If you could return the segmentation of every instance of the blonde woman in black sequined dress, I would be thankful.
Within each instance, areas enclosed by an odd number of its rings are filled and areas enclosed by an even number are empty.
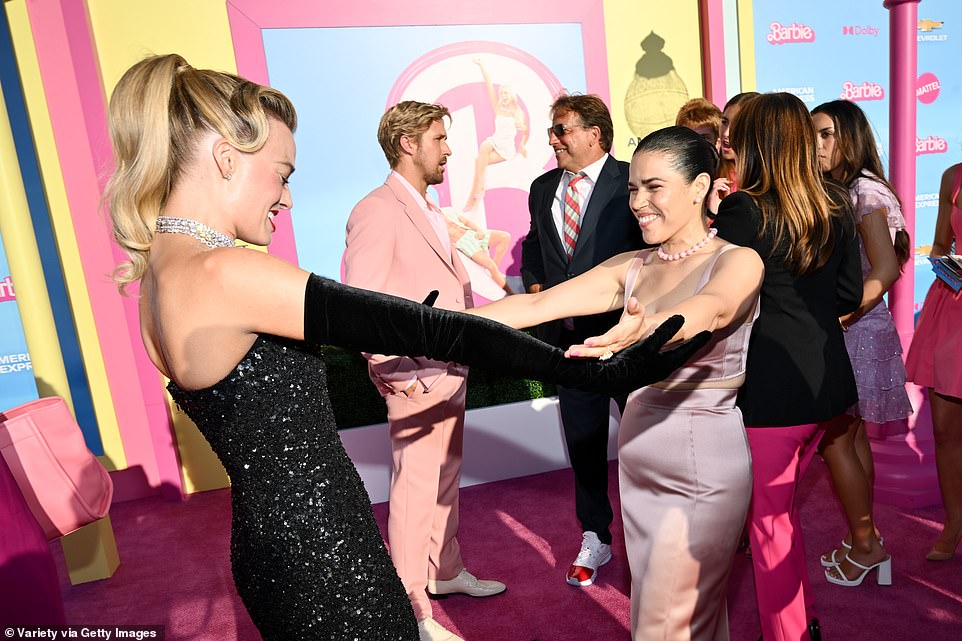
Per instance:
[[[293,206],[288,180],[294,170],[296,114],[288,99],[278,92],[225,73],[194,69],[178,55],[154,56],[132,66],[118,84],[110,101],[109,123],[116,167],[105,194],[117,241],[131,259],[114,275],[122,288],[139,281],[141,334],[150,359],[171,381],[168,390],[204,434],[232,478],[231,564],[237,590],[264,639],[282,641],[337,639],[412,641],[423,638],[375,523],[366,492],[337,435],[317,345],[327,343],[373,352],[420,355],[573,385],[616,389],[638,387],[666,375],[688,357],[697,344],[662,355],[658,349],[680,326],[680,316],[659,335],[606,361],[566,359],[561,351],[495,323],[347,287],[306,272],[269,255],[235,245],[234,239],[265,246],[271,241],[276,211]],[[589,352],[594,356],[632,343],[627,331],[616,332]]]

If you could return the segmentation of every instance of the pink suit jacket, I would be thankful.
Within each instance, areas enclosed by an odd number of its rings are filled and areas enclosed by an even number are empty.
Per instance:
[[[346,248],[343,259],[345,284],[421,301],[433,290],[440,291],[434,307],[460,311],[473,306],[470,281],[452,243],[450,253],[445,251],[437,234],[419,205],[399,179],[392,173],[382,185],[363,198],[352,211],[346,226]],[[401,392],[416,378],[427,391],[439,377],[451,372],[466,376],[467,368],[460,365],[416,357],[367,354],[370,376],[383,395]]]

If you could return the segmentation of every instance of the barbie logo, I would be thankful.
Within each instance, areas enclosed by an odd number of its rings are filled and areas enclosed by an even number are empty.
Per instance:
[[[942,153],[946,153],[948,146],[948,144],[946,140],[940,137],[930,135],[927,139],[916,138],[916,155]]]
[[[883,87],[877,83],[865,81],[860,86],[850,82],[843,83],[843,89],[840,98],[844,100],[853,101],[880,100],[885,97],[885,92]]]
[[[931,104],[938,98],[941,87],[939,80],[934,74],[926,72],[922,74],[917,81],[917,99],[924,104]]]
[[[767,37],[768,43],[778,45],[790,43],[805,43],[814,42],[815,38],[815,33],[814,29],[806,25],[795,23],[794,22],[790,25],[783,25],[777,21],[770,24],[770,32]]]
[[[16,300],[16,297],[13,283],[11,277],[7,275],[4,279],[0,280],[0,302],[4,302],[14,300]]]

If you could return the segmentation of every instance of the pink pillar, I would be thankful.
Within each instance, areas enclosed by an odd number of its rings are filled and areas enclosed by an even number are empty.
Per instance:
[[[907,229],[915,246],[916,134],[917,34],[917,6],[920,0],[885,0],[883,4],[890,12],[890,162],[889,173],[891,181],[902,199],[902,211],[906,221]],[[914,261],[908,261],[904,266],[902,276],[889,291],[889,305],[904,347],[907,351],[914,330]]]
[[[884,0],[883,5],[890,13],[890,158],[889,177],[901,198],[907,229],[915,246],[916,142],[917,26],[917,6],[920,0]],[[934,445],[929,411],[923,390],[910,384],[908,390],[916,411],[908,420],[908,432],[871,441],[876,467],[876,498],[881,502],[906,507],[938,504],[940,500],[934,463]],[[914,332],[914,263],[910,260],[904,266],[902,275],[889,292],[889,305],[906,353]]]

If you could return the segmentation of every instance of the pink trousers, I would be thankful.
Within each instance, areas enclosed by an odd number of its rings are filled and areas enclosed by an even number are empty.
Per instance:
[[[457,539],[460,474],[461,470],[466,389],[465,378],[450,373],[438,379],[427,392],[419,386],[413,396],[391,395],[386,397],[392,447],[393,466],[389,499],[388,536],[391,557],[408,594],[418,621],[432,616],[432,608],[426,592],[427,580],[451,580],[464,568]]]
[[[809,641],[807,624],[814,614],[812,594],[808,576],[797,502],[797,486],[815,452],[822,433],[816,424],[785,427],[746,427],[752,460],[753,492],[748,518],[757,600],[764,641]]]

